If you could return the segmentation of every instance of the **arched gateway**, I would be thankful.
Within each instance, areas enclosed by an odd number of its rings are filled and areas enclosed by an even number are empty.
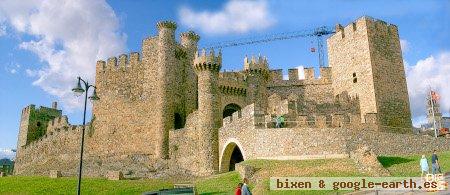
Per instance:
[[[223,118],[230,116],[235,112],[236,112],[242,109],[241,108],[239,105],[232,103],[227,105],[226,105],[223,110]]]
[[[220,172],[226,172],[235,170],[235,165],[240,162],[245,160],[244,157],[243,152],[241,147],[237,144],[238,142],[231,141],[226,144],[224,149],[222,153],[220,164]]]

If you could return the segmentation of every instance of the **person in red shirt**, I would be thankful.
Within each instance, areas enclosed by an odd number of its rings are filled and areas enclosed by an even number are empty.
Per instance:
[[[243,184],[243,183],[239,183],[235,191],[235,195],[241,195],[241,188]]]

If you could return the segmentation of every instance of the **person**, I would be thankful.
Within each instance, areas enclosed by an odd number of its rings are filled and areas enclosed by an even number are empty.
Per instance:
[[[437,171],[438,172],[441,173],[441,171],[439,165],[438,157],[436,153],[436,150],[434,150],[432,156],[431,163],[432,161],[432,174],[435,175]]]
[[[281,120],[280,116],[276,116],[276,120],[275,118],[276,124],[276,128],[280,128],[281,127],[281,123],[280,118]]]
[[[422,157],[420,161],[421,172],[421,176],[422,178],[425,172],[426,172],[427,175],[429,173],[429,169],[428,162],[425,156],[426,155],[422,155]]]
[[[252,194],[249,188],[248,183],[249,183],[247,178],[244,178],[243,181],[242,189],[241,190],[241,195],[252,195]]]
[[[280,126],[281,128],[285,126],[284,125],[285,120],[283,115],[281,115],[280,118]]]
[[[241,190],[243,183],[239,183],[235,191],[235,195],[241,195],[242,191],[241,193]]]

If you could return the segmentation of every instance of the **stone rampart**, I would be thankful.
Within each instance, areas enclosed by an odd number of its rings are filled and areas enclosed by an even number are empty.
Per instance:
[[[143,88],[144,68],[141,61],[140,54],[136,52],[133,52],[128,55],[124,54],[120,55],[118,58],[114,57],[109,58],[106,62],[104,61],[98,61],[96,66],[96,86],[103,91],[115,91],[117,95],[125,98],[134,100],[139,98],[143,91]]]
[[[80,140],[82,126],[69,125],[67,128],[60,128],[56,127],[53,129],[49,129],[49,133],[21,148],[19,153],[18,153],[16,165],[15,174],[22,175],[48,175],[52,169],[58,168],[62,173],[64,175],[73,175],[76,173],[79,156],[80,146],[79,140]]]

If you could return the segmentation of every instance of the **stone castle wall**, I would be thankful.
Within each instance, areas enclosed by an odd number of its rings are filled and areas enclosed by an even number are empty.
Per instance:
[[[54,128],[49,127],[48,133],[39,139],[31,142],[27,145],[21,148],[17,155],[15,167],[15,174],[20,175],[47,175],[53,169],[57,169],[62,171],[64,175],[74,175],[77,171],[80,148],[80,138],[82,126],[75,126],[65,123],[65,121],[57,122],[62,118],[58,118],[49,122],[54,124]]]
[[[328,126],[325,122],[325,118],[321,117],[316,118],[314,122],[309,124],[298,121],[298,124],[289,126],[285,128],[278,128],[268,127],[266,118],[257,107],[252,104],[246,107],[240,112],[233,113],[233,115],[224,119],[223,125],[219,130],[219,134],[220,168],[222,172],[228,171],[229,162],[231,154],[235,147],[238,147],[243,156],[244,160],[257,159],[296,160],[304,159],[327,158],[347,158],[351,152],[363,146],[369,147],[378,155],[388,155],[429,154],[435,149],[439,151],[443,151],[450,150],[450,140],[445,138],[435,138],[428,136],[387,132],[379,131],[375,124],[376,122],[376,117],[370,114],[365,117],[365,123],[361,123],[359,115],[351,115],[348,122],[337,116]],[[340,122],[342,127],[336,127]]]
[[[374,79],[375,90],[380,124],[387,126],[391,126],[409,128],[412,126],[408,92],[407,89],[406,76],[402,57],[402,53],[400,45],[400,40],[397,26],[385,22],[380,20],[371,19],[367,20],[369,30],[369,40],[370,54],[373,65],[373,76],[380,79]]]
[[[271,79],[268,86],[269,95],[273,94],[277,94],[286,99],[289,95],[293,94],[297,95],[300,100],[305,101],[313,101],[317,103],[329,103],[333,102],[334,98],[333,91],[331,83],[331,68],[325,67],[320,67],[320,74],[318,78],[315,77],[315,73],[314,68],[305,68],[304,71],[305,75],[305,79],[298,79],[298,69],[289,69],[289,80],[282,80],[282,70],[271,70]]]
[[[409,128],[411,127],[411,119],[405,75],[402,58],[397,27],[379,20],[364,16],[343,28],[339,23],[336,27],[336,33],[330,37],[327,41],[329,61],[329,65],[332,69],[332,83],[334,96],[344,92],[352,96],[356,96],[360,99],[361,119],[368,113],[378,113],[378,121],[382,126]]]
[[[305,79],[298,79],[298,69],[289,69],[289,80],[283,80],[281,70],[270,70],[267,59],[260,56],[249,59],[245,57],[243,70],[234,72],[220,72],[222,53],[216,56],[214,52],[197,54],[197,43],[200,37],[192,32],[181,33],[180,44],[175,39],[176,24],[168,21],[157,23],[158,35],[144,39],[142,45],[142,54],[136,53],[110,58],[106,61],[98,61],[96,65],[96,83],[99,100],[94,103],[92,120],[86,135],[85,152],[86,175],[101,176],[112,170],[124,172],[126,177],[161,177],[180,174],[188,177],[216,173],[219,163],[223,171],[233,147],[238,145],[246,159],[292,159],[338,157],[348,156],[348,150],[362,143],[377,147],[376,151],[382,154],[401,153],[400,148],[421,140],[410,135],[405,143],[399,143],[403,134],[391,134],[385,132],[401,132],[410,130],[410,116],[397,27],[364,17],[345,27],[338,25],[336,32],[328,41],[330,67],[320,67],[320,77],[315,77],[314,68],[305,68]],[[46,174],[47,169],[61,169],[65,175],[74,175],[76,171],[76,155],[68,155],[78,153],[79,127],[73,127],[58,109],[41,108],[43,119],[33,120],[36,112],[32,106],[23,110],[18,143],[17,174]],[[274,128],[274,117],[278,115],[284,115],[286,119],[285,128]],[[226,107],[231,105],[231,110],[243,108],[222,120]],[[378,136],[388,141],[375,141],[369,136]],[[397,144],[389,149],[382,149],[387,144]],[[44,170],[34,165],[49,165]],[[379,134],[373,130],[387,131]],[[40,128],[37,122],[45,122]],[[430,143],[427,137],[423,142]],[[40,152],[46,154],[38,157]],[[410,151],[419,151],[415,148]]]

